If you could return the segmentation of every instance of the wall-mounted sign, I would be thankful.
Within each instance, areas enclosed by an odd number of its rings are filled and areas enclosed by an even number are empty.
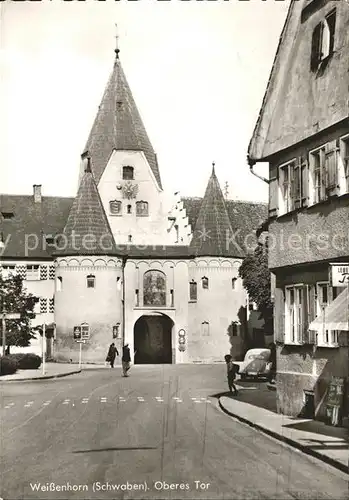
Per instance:
[[[113,326],[113,339],[121,338],[120,337],[120,325],[119,323]]]
[[[331,286],[336,287],[345,287],[349,286],[349,263],[342,263],[338,264],[330,264],[330,280]]]

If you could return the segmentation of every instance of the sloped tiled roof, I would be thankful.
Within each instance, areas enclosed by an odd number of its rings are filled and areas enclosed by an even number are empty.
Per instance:
[[[116,57],[113,69],[108,82],[91,131],[84,151],[90,154],[92,162],[92,170],[97,184],[98,184],[113,150],[136,150],[143,151],[153,173],[160,188],[162,188],[160,175],[156,155],[148,137],[147,133],[136,105],[118,57]]]
[[[11,219],[5,220],[0,214],[0,232],[7,244],[3,251],[0,248],[0,257],[5,258],[17,258],[40,259],[50,258],[52,251],[52,247],[46,245],[45,235],[50,235],[54,236],[62,232],[70,210],[73,203],[74,198],[52,197],[43,196],[40,203],[35,203],[32,195],[18,195],[0,194],[0,212],[14,213],[14,215]]]
[[[115,243],[91,170],[86,170],[79,186],[78,193],[73,203],[63,233],[62,242],[58,243],[55,255],[115,255],[121,253],[116,250]]]
[[[247,201],[229,200],[225,200],[225,204],[234,236],[237,245],[242,251],[244,255],[253,247],[253,243],[257,238],[255,232],[260,225],[267,219],[267,204]],[[190,226],[195,229],[203,199],[198,197],[183,197],[182,201],[188,217]]]
[[[217,177],[213,168],[206,190],[205,195],[201,203],[197,219],[194,228],[193,236],[190,245],[196,256],[229,256],[242,257],[242,253],[240,249],[231,247],[229,243],[229,237],[233,232],[225,202]]]

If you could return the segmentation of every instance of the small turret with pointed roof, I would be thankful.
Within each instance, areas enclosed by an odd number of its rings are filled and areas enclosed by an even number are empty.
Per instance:
[[[78,192],[71,209],[64,229],[62,241],[58,245],[58,249],[55,255],[117,255],[121,253],[117,251],[111,230],[103,207],[93,175],[90,156],[87,156],[85,170]]]
[[[211,176],[208,183],[204,197],[202,201],[190,246],[196,256],[210,256],[243,257],[241,249],[229,244],[230,239],[233,233],[224,198],[215,171],[215,163],[213,163]]]
[[[126,78],[119,57],[120,52],[117,34],[114,66],[102,98],[97,114],[84,150],[90,152],[92,163],[92,170],[97,186],[103,174],[113,150],[143,151],[160,189],[162,189],[160,174],[155,152],[150,141]]]

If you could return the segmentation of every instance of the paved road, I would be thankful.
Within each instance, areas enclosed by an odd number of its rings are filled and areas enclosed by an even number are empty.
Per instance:
[[[119,370],[91,370],[63,379],[1,385],[1,478],[0,495],[4,500],[17,499],[228,499],[343,499],[348,497],[348,483],[345,475],[230,418],[219,410],[214,395],[225,390],[224,365],[164,366],[133,366],[130,378],[122,378]],[[51,486],[55,491],[44,489]]]

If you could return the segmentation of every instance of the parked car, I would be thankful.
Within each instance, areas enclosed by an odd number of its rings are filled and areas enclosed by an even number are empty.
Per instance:
[[[242,380],[250,376],[255,378],[262,377],[268,378],[272,365],[270,360],[271,356],[271,349],[254,348],[247,351],[245,355],[244,361],[233,361],[233,363],[239,366],[239,373]]]

